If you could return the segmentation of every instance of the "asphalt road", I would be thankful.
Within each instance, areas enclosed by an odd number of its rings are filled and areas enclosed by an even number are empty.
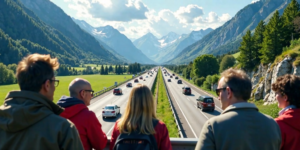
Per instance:
[[[122,115],[125,110],[125,109],[132,87],[127,87],[126,88],[126,83],[118,87],[122,89],[123,94],[121,95],[115,95],[113,94],[113,90],[107,92],[100,96],[93,99],[92,98],[91,105],[87,107],[95,113],[102,126],[102,130],[106,133],[107,136],[111,136],[111,133],[115,123]],[[116,105],[120,106],[120,114],[115,118],[102,118],[102,111],[104,107],[109,104]],[[156,72],[154,72],[151,78],[147,73],[146,73],[140,76],[147,80],[145,81],[139,79],[139,83],[140,83],[146,85],[150,88],[152,87],[149,87],[153,84],[156,74]],[[132,86],[134,86],[138,83],[134,83],[133,81],[134,79],[128,82],[132,83]],[[145,77],[148,76],[148,78]]]
[[[201,109],[197,108],[197,103],[196,99],[201,95],[205,95],[210,96],[205,92],[194,86],[180,78],[183,82],[183,84],[177,84],[177,79],[175,79],[174,75],[172,79],[169,75],[165,76],[163,73],[163,77],[164,77],[175,108],[179,117],[179,119],[184,130],[183,133],[187,138],[198,138],[198,137],[205,122],[210,118],[218,115],[222,112],[220,102],[215,98],[214,97],[215,107],[215,111],[213,112],[202,112]],[[190,95],[184,95],[182,92],[182,87],[184,86],[189,86],[192,90],[192,94]],[[167,79],[171,79],[171,81],[172,82],[168,82]],[[168,70],[170,74],[170,76],[172,72]]]

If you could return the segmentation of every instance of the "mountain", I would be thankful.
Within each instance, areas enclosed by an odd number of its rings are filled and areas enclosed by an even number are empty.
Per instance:
[[[152,33],[148,33],[140,38],[134,41],[135,46],[140,49],[142,50],[142,52],[148,56],[153,60],[159,63],[162,63],[168,61],[172,59],[180,53],[183,49],[197,41],[213,30],[213,29],[209,28],[205,30],[202,29],[198,31],[192,31],[189,35],[185,34],[179,35],[173,32],[171,32],[159,39],[155,37]]]
[[[129,62],[124,57],[115,56],[113,51],[107,49],[92,36],[83,30],[73,21],[71,17],[64,13],[64,11],[49,0],[20,0],[25,7],[33,11],[35,13],[28,14],[32,17],[36,16],[48,25],[54,28],[63,35],[71,41],[81,50],[85,53],[89,53],[92,55],[86,58],[80,60],[84,61],[88,61],[94,59],[99,59],[103,63],[112,63],[116,64],[118,63]],[[98,62],[93,62],[96,63]]]
[[[144,64],[154,64],[155,62],[150,59],[146,56],[138,49],[134,46],[132,42],[123,34],[122,34],[111,26],[108,25],[104,27],[99,27],[95,28],[90,25],[84,21],[82,20],[72,19],[84,30],[92,35],[97,39],[101,41],[111,48],[117,53],[121,55],[127,59],[131,62],[136,62]]]
[[[237,49],[240,45],[241,39],[248,29],[253,31],[261,20],[268,22],[273,13],[278,9],[281,14],[289,2],[289,0],[262,0],[248,5],[242,9],[230,20],[220,27],[211,32],[204,37],[200,40],[182,50],[175,58],[167,62],[169,64],[179,64],[188,63],[193,60],[198,56],[204,54],[210,54],[219,55],[224,54]],[[300,0],[296,0],[299,2]]]

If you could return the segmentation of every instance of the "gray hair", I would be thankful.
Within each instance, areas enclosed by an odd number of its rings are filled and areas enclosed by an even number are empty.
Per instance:
[[[70,84],[69,85],[69,92],[71,97],[77,97],[79,92],[80,92],[80,89],[81,91],[83,87],[90,86],[90,83],[85,79],[79,78],[75,78],[77,79],[72,80]]]

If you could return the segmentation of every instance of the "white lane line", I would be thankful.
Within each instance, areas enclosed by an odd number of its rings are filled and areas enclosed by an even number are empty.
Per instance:
[[[187,118],[183,112],[179,104],[175,98],[175,100],[178,106],[184,117],[192,131],[195,137],[198,138],[194,131]],[[172,91],[171,89],[170,91]]]
[[[208,120],[209,118],[201,111],[203,110],[198,109],[196,105],[194,105],[199,112],[200,110],[200,114],[201,112]]]
[[[113,127],[105,134],[108,135],[109,135],[112,130],[113,130],[114,126],[113,124]]]

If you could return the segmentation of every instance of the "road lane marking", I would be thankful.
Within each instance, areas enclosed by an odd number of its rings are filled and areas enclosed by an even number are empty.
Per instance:
[[[209,118],[201,111],[203,110],[198,109],[198,107],[194,105],[196,108],[196,109],[200,111],[200,113],[202,113],[208,120]]]

